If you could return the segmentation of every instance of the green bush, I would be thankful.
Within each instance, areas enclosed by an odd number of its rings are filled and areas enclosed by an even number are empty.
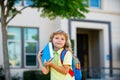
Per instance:
[[[0,80],[5,80],[5,76],[3,67],[2,66],[1,64],[0,67]]]
[[[19,73],[15,74],[16,75],[12,76],[12,80],[20,80],[22,78],[17,74]]]
[[[23,76],[23,80],[50,80],[50,73],[46,75],[42,74],[42,72],[40,71],[35,70],[31,70],[29,71],[24,71]]]

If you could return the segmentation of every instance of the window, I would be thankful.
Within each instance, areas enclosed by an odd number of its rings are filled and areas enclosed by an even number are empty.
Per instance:
[[[97,9],[101,8],[101,0],[83,0],[83,4],[87,4],[90,8],[99,8]]]
[[[21,44],[21,29],[19,28],[8,28],[8,50],[9,58],[9,62],[10,66],[16,67],[14,66],[16,66],[20,67],[21,65],[21,52],[22,54],[21,47],[22,47]]]
[[[101,5],[100,7],[101,3],[100,0],[89,0],[89,6],[95,8],[101,8]]]
[[[36,56],[38,55],[36,55],[38,48],[38,34],[37,29],[33,29],[32,27],[32,29],[28,28],[25,28],[24,31],[24,46],[25,44],[24,49],[25,53],[24,51],[25,55],[25,59],[26,61],[25,62],[25,66],[33,66],[37,64],[36,60]]]
[[[8,27],[8,49],[9,59],[9,63],[11,67],[34,67],[36,66],[37,68],[37,60],[36,60],[38,49],[38,28],[28,28],[12,27]]]
[[[30,0],[18,0],[20,1],[16,1],[15,4],[17,6],[29,6],[33,4],[34,3]]]
[[[29,0],[24,0],[24,6],[29,6],[33,4],[33,2]]]

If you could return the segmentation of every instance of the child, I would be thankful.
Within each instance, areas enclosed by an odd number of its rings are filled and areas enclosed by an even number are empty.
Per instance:
[[[73,72],[71,71],[72,67],[71,69],[72,61],[72,54],[70,49],[70,45],[68,39],[69,41],[67,33],[63,32],[65,31],[59,30],[55,32],[53,32],[53,33],[50,37],[50,42],[52,42],[54,51],[54,57],[52,61],[50,62],[45,62],[45,66],[42,66],[41,59],[41,53],[39,50],[38,57],[39,66],[40,68],[44,75],[45,74],[49,73],[50,70],[51,74],[51,76],[50,74],[51,80],[74,80],[74,76],[70,74]],[[67,51],[67,52],[64,59],[63,63],[61,63],[61,61],[60,57],[61,53],[63,50],[64,49],[68,50]]]

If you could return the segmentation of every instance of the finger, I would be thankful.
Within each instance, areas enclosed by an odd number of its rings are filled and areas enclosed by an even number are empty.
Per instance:
[[[39,51],[38,54],[39,56],[43,54]]]

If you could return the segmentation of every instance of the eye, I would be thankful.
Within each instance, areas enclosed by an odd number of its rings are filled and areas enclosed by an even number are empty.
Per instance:
[[[61,38],[61,40],[66,40],[63,38]]]
[[[55,39],[59,39],[57,36]]]

